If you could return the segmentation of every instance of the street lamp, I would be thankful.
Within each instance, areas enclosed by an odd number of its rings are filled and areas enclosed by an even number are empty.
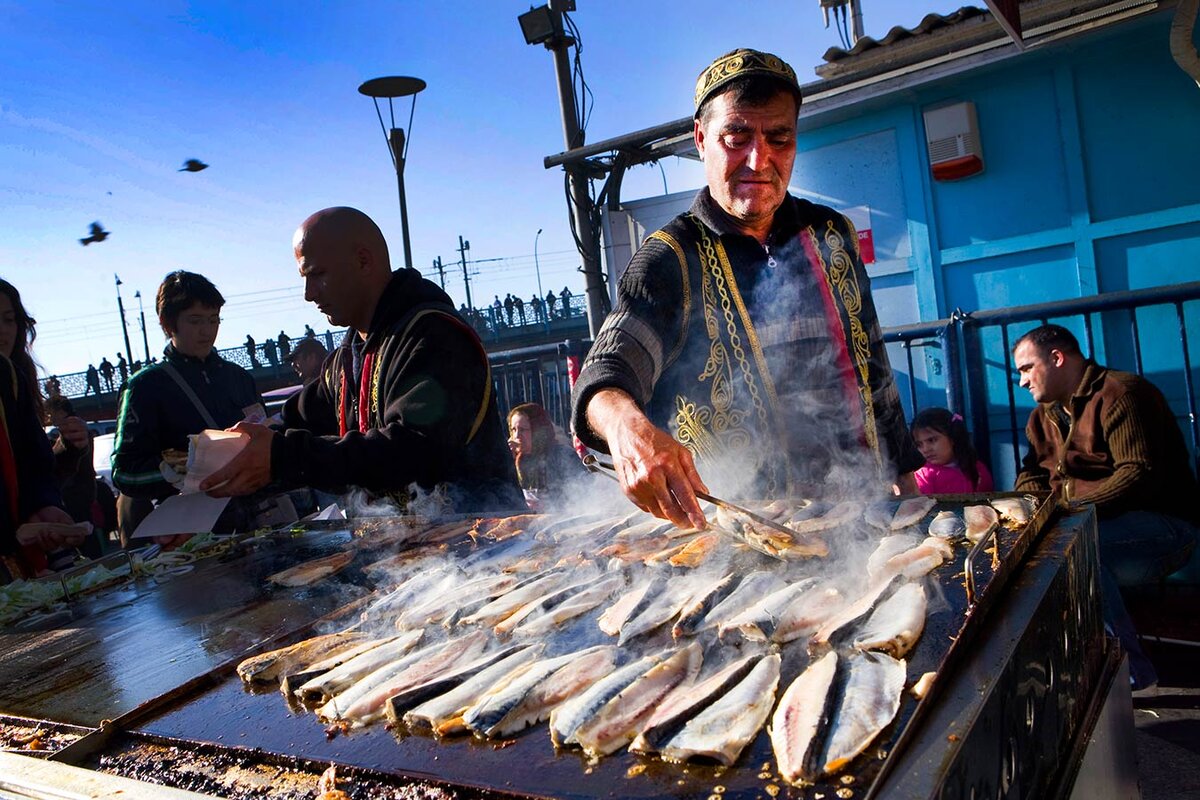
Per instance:
[[[372,97],[385,138],[388,143],[396,174],[400,208],[405,261],[405,266],[411,268],[413,264],[409,231],[404,180],[404,169],[407,150],[407,144],[404,129],[395,127],[394,100],[403,97],[412,96],[408,128],[410,132],[415,108],[415,95],[426,88],[426,82],[419,78],[404,76],[392,76],[372,79],[361,84],[358,90],[363,95]],[[379,102],[380,98],[385,98],[389,109],[390,129],[384,122]]]
[[[150,359],[148,340],[142,297],[140,290],[135,292],[135,297],[138,301],[141,330],[143,337],[143,341],[145,353],[145,360],[143,363],[148,364]]]
[[[129,363],[133,361],[130,341],[126,321],[125,313],[120,292],[120,287],[123,283],[118,275],[114,274],[118,302],[118,306],[124,340],[126,358]]]
[[[539,302],[543,303],[543,319],[548,325],[548,310],[544,304],[544,297],[542,293],[542,284],[540,276],[540,268],[538,260],[538,240],[543,231],[540,227],[535,236],[534,252],[535,264],[535,269],[537,277],[538,293]]]

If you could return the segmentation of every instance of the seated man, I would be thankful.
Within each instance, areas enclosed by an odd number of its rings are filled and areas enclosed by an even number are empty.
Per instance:
[[[1108,369],[1083,356],[1074,335],[1059,325],[1043,325],[1018,338],[1013,351],[1021,386],[1029,389],[1037,405],[1025,427],[1030,446],[1014,488],[1018,491],[1061,489],[1064,500],[1072,505],[1095,504],[1099,523],[1102,595],[1105,621],[1129,654],[1134,688],[1150,687],[1158,680],[1154,669],[1141,650],[1118,587],[1151,584],[1185,565],[1196,540],[1196,484],[1185,443],[1164,396],[1153,384],[1139,376]]]
[[[487,355],[475,331],[457,315],[447,294],[412,268],[392,271],[384,235],[368,216],[354,208],[338,207],[317,212],[303,222],[292,241],[307,300],[315,303],[333,325],[352,328],[325,362],[320,377],[288,400],[283,411],[284,432],[244,423],[234,428],[251,436],[245,450],[200,485],[213,496],[240,496],[254,491],[273,481],[287,489],[303,486],[337,493],[351,485],[389,496],[404,508],[412,483],[426,492],[441,487],[457,511],[518,508],[522,501],[497,408]]]

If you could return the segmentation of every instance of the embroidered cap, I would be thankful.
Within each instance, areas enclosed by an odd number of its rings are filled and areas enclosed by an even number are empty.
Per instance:
[[[694,97],[695,111],[697,117],[704,103],[735,79],[745,77],[762,77],[777,81],[781,86],[795,95],[798,107],[801,101],[801,90],[795,73],[791,66],[776,55],[747,48],[739,48],[719,57],[701,72],[697,80]]]

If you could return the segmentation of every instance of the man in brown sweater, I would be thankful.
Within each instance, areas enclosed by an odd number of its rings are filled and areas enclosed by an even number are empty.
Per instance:
[[[1156,683],[1156,672],[1138,645],[1136,633],[1122,601],[1119,588],[1154,583],[1186,564],[1197,536],[1197,486],[1185,443],[1166,399],[1154,385],[1140,376],[1108,369],[1083,356],[1074,335],[1059,325],[1043,325],[1018,338],[1013,353],[1022,388],[1028,388],[1037,404],[1025,428],[1030,445],[1015,487],[1019,492],[1061,489],[1064,500],[1072,505],[1095,504],[1098,519],[1104,618],[1129,654],[1135,689]]]

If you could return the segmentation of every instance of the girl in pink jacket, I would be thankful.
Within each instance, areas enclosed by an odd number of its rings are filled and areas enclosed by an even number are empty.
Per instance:
[[[913,419],[911,430],[917,447],[927,463],[914,474],[921,494],[949,494],[994,491],[993,479],[985,464],[977,458],[962,417],[943,408],[934,407],[919,412]]]

